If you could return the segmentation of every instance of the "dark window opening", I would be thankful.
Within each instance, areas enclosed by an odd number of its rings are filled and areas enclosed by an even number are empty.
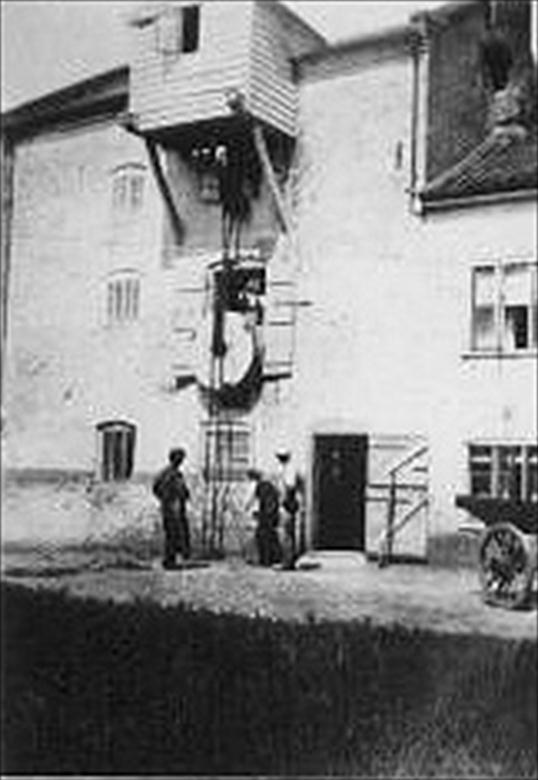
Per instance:
[[[97,426],[100,439],[99,445],[100,453],[100,465],[101,479],[106,482],[127,480],[132,476],[134,463],[135,432],[135,426],[128,423],[118,422],[106,422]]]
[[[182,20],[182,49],[183,53],[191,53],[197,50],[199,46],[200,20],[200,8],[197,6],[188,6],[183,9]]]
[[[508,339],[508,346],[514,349],[525,349],[529,347],[529,336],[528,309],[524,306],[507,306],[505,309],[506,334]]]

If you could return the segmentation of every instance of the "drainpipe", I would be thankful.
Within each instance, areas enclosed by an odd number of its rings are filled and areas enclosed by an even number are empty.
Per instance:
[[[417,171],[417,150],[418,138],[417,140],[418,124],[419,96],[420,84],[420,50],[415,39],[412,46],[412,65],[413,71],[412,88],[411,127],[410,171],[410,206],[413,211],[413,205],[416,195]]]
[[[1,397],[4,398],[4,381],[6,362],[8,322],[9,292],[12,240],[13,200],[14,172],[14,145],[12,139],[3,133],[0,139],[1,181],[1,277],[2,296],[1,301],[1,342],[0,365],[2,390]],[[4,426],[3,411],[0,421],[0,428]]]
[[[538,0],[531,0],[531,43],[532,59],[535,68],[538,64]]]
[[[411,40],[412,72],[411,136],[410,163],[409,206],[412,213],[422,214],[422,206],[419,194],[421,189],[424,184],[427,148],[428,90],[428,63],[427,20],[420,17],[415,24]]]

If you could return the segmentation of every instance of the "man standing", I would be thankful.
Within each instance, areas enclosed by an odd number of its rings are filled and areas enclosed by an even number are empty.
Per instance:
[[[297,556],[297,517],[300,507],[300,478],[295,472],[291,463],[291,451],[284,447],[276,451],[276,456],[279,466],[278,485],[283,524],[284,537],[283,552],[283,568],[290,570],[294,569]]]
[[[177,553],[181,554],[184,559],[188,559],[190,555],[190,536],[188,522],[186,514],[186,503],[191,497],[180,468],[186,456],[185,450],[179,448],[169,451],[169,465],[158,474],[153,483],[153,493],[160,502],[165,536],[165,546],[163,564],[163,568],[170,569],[175,567]]]
[[[280,561],[281,553],[277,532],[279,520],[279,496],[277,488],[268,480],[263,478],[262,473],[255,469],[250,469],[247,473],[247,477],[256,484],[252,500],[247,503],[247,510],[254,499],[258,504],[257,514],[256,541],[259,563],[263,566],[269,566]]]

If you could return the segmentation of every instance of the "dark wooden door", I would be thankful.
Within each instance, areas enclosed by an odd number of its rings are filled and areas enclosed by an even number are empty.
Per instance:
[[[314,441],[314,474],[313,485],[314,489],[315,545],[318,549],[344,549],[365,550],[365,495],[367,475],[367,458],[368,440],[366,435],[318,435]]]

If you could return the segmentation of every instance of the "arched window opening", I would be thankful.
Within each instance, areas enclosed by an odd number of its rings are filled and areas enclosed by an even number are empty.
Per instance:
[[[133,424],[123,421],[105,421],[97,424],[99,467],[100,476],[103,482],[124,481],[132,476],[134,465],[134,456],[136,433],[136,429]]]

